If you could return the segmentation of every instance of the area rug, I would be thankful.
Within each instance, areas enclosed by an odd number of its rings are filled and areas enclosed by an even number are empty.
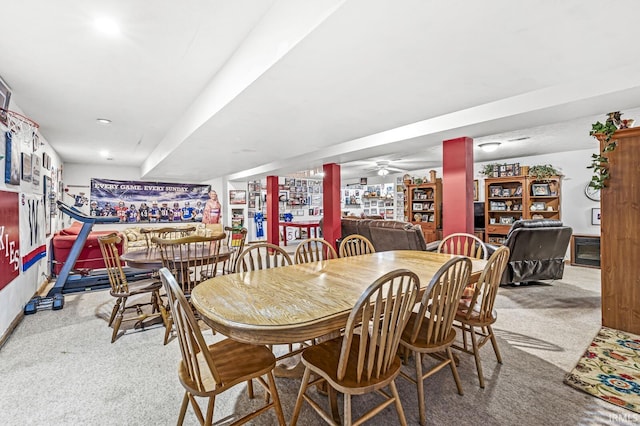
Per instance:
[[[623,407],[640,414],[640,336],[621,331],[603,327],[590,345],[573,370],[566,375],[564,382],[568,385],[616,405]]]

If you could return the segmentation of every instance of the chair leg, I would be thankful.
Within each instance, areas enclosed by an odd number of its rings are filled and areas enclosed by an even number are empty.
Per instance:
[[[277,415],[279,426],[286,426],[286,423],[282,409],[281,404],[275,381],[272,370],[266,374],[267,375],[270,393],[273,399],[273,406],[276,412],[276,417]]]
[[[126,308],[126,302],[127,298],[125,297],[126,298],[122,298],[121,302],[120,307],[116,316],[114,325],[113,326],[112,338],[111,343],[114,343],[117,337],[118,332],[124,316],[124,312]]]
[[[498,363],[502,364],[502,359],[495,335],[491,326],[487,326],[488,330],[490,334],[491,341]]]
[[[328,397],[332,414],[333,421],[341,425],[341,421],[338,409],[337,400],[337,391],[331,386],[325,382],[327,386],[328,393]]]
[[[168,343],[170,334],[172,330],[173,324],[172,316],[170,312],[167,312],[166,324],[165,329],[164,341],[163,344],[165,345]]]
[[[396,385],[395,380],[390,383],[390,387],[394,400],[395,405],[399,419],[400,423],[402,426],[406,426],[407,424],[406,419],[401,402],[397,389]]]
[[[159,297],[157,293],[159,292],[156,290],[151,293],[151,303],[150,301],[152,308],[152,314],[159,312],[158,299]]]
[[[168,312],[161,299],[158,296],[158,299],[160,302],[158,306],[158,309],[160,313],[165,328],[169,328],[171,324],[169,323]],[[166,334],[166,330],[165,330],[165,334]]]
[[[254,397],[253,383],[252,379],[248,379],[250,380],[247,380],[247,390],[249,399],[253,399]]]
[[[452,371],[457,388],[459,394],[462,395],[464,394],[457,369],[454,357],[450,347],[448,347],[447,350],[447,354],[449,358],[450,362],[450,366]]]
[[[183,424],[185,416],[189,401],[188,392],[185,392],[182,403],[180,411],[178,420],[177,425],[180,426]]]
[[[191,393],[187,393],[190,402],[194,410],[194,412],[198,420],[201,425],[205,424],[205,420],[202,414],[202,412],[195,398]]]
[[[472,342],[473,350],[478,376],[480,388],[484,388],[484,381],[482,367],[480,358],[479,349],[477,342],[477,338],[474,327],[470,327],[470,331]]]
[[[213,418],[215,403],[215,396],[213,396],[209,398],[209,400],[207,408],[207,416],[205,421],[205,425],[209,426],[213,424]]]
[[[290,426],[294,426],[297,424],[297,420],[299,416],[306,391],[308,387],[309,379],[310,379],[311,371],[309,368],[305,368],[305,369],[301,383],[301,386],[297,398],[293,413],[290,422]]]
[[[121,303],[121,298],[117,298],[117,299],[112,310],[108,324],[108,326],[111,326],[120,307]]]
[[[424,381],[422,369],[422,354],[418,352],[414,352],[415,363],[416,369],[416,381],[418,396],[418,400],[420,423],[423,426],[426,424],[425,402],[424,399]]]
[[[463,347],[466,352],[468,349],[467,342],[467,338],[466,334],[468,330],[466,325],[463,323],[461,323],[463,346]]]
[[[351,401],[351,395],[346,393],[345,393],[343,397],[344,397],[344,425],[347,426],[353,425],[352,424]]]

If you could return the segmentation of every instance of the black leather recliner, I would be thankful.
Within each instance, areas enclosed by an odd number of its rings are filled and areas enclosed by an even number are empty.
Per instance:
[[[511,250],[509,261],[501,280],[501,285],[515,283],[544,280],[562,279],[564,270],[564,259],[572,233],[572,227],[564,226],[561,221],[548,219],[534,219],[532,220],[518,220],[512,226],[504,244]]]

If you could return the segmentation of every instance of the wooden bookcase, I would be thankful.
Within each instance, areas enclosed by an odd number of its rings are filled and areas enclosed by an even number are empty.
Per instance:
[[[561,220],[560,208],[561,204],[561,177],[555,176],[545,179],[539,179],[527,176],[514,176],[512,177],[489,178],[485,179],[485,242],[496,244],[503,243],[512,225],[516,220],[541,218]]]
[[[434,182],[406,185],[405,204],[405,215],[411,223],[421,226],[426,240],[428,242],[434,241],[440,238],[441,234],[442,206],[442,181],[438,178]]]
[[[601,279],[602,325],[608,327],[640,335],[640,191],[637,186],[640,181],[640,127],[616,131],[612,139],[619,141],[615,150],[607,153],[610,176],[601,192]]]

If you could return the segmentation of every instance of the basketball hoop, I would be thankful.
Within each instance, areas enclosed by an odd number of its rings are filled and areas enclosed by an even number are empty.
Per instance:
[[[14,139],[25,146],[27,146],[32,150],[37,149],[38,141],[37,129],[39,128],[39,124],[27,117],[19,113],[6,109],[0,108],[0,116],[3,120],[2,121],[7,123],[8,127],[12,134]]]

